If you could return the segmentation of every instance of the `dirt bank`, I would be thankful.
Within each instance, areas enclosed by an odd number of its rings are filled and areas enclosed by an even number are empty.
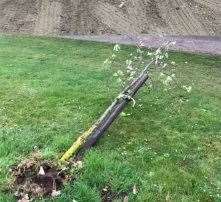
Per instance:
[[[0,0],[0,32],[21,33],[40,35],[96,34],[104,34],[108,33],[117,34],[157,34],[180,35],[200,35],[221,36],[221,0],[215,0],[206,1],[202,0],[52,0]]]

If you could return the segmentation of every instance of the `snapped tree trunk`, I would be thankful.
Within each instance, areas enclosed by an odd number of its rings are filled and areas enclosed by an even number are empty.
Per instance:
[[[119,94],[119,95],[94,125],[87,131],[82,134],[74,143],[68,151],[64,154],[60,160],[63,162],[67,161],[73,156],[80,153],[81,155],[87,150],[94,146],[107,130],[114,121],[120,114],[129,102],[133,100],[133,98],[141,87],[145,84],[149,77],[147,71],[148,67],[155,61],[152,60],[144,69],[140,75],[127,87],[125,88],[123,92]]]

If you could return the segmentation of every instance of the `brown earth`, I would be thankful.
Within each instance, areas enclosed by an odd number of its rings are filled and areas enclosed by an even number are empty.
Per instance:
[[[43,161],[41,156],[38,154],[33,154],[30,158],[23,161],[18,165],[11,168],[11,174],[12,180],[8,186],[8,191],[15,195],[18,201],[24,201],[28,202],[35,198],[52,196],[53,197],[58,194],[59,194],[64,182],[71,180],[71,178],[66,174],[64,170],[57,168],[59,167],[51,162]]]
[[[156,34],[179,35],[200,35],[221,36],[221,0],[0,0],[0,32],[15,33],[24,33],[38,35],[54,35],[93,34],[97,35],[109,33],[116,34]]]

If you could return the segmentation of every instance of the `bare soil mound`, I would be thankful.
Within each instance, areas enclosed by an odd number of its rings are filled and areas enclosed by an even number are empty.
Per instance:
[[[60,169],[55,165],[51,162],[43,161],[40,156],[34,155],[29,159],[25,160],[18,165],[13,167],[11,171],[12,171],[12,176],[13,180],[9,186],[9,190],[16,196],[19,201],[28,201],[31,199],[38,197],[54,197],[59,194],[64,182],[67,182],[69,179],[68,175],[66,175],[65,171]]]
[[[25,33],[39,35],[54,35],[89,34],[104,34],[108,33],[117,34],[157,34],[180,35],[202,35],[221,36],[221,0],[212,0],[208,1],[202,0],[0,0],[0,32],[19,33]]]

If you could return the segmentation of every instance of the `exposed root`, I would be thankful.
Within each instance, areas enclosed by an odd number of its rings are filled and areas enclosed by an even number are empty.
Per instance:
[[[56,165],[55,166],[52,162],[44,161],[38,156],[35,156],[30,159],[24,161],[17,166],[12,169],[13,182],[11,183],[10,188],[14,193],[18,200],[30,199],[34,198],[49,197],[49,196],[54,197],[58,196],[62,187],[64,182],[68,180],[69,178],[65,172]]]

